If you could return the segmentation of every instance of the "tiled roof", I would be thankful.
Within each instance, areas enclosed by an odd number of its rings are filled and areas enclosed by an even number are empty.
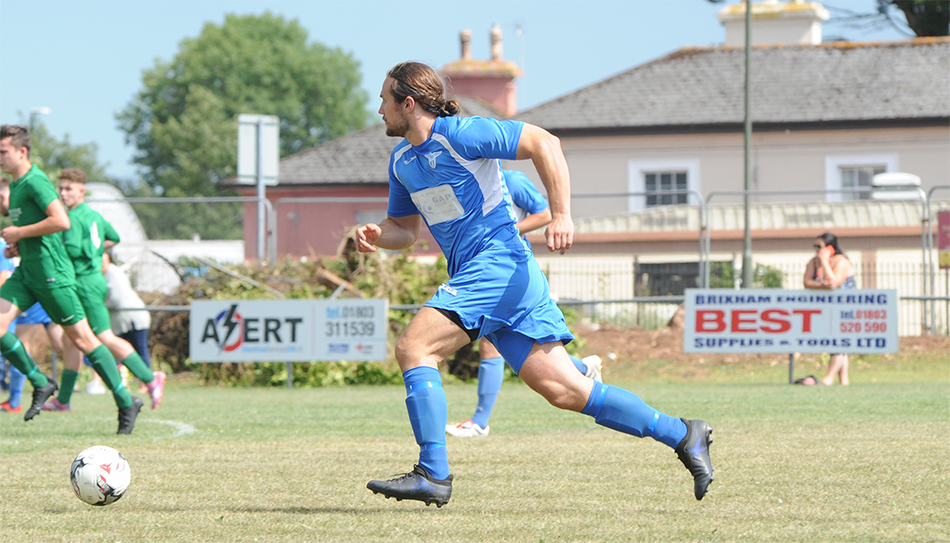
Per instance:
[[[285,158],[280,161],[279,186],[388,184],[387,168],[391,152],[399,140],[385,135],[385,125],[381,123],[359,131],[355,132]],[[475,98],[456,97],[462,108],[462,116],[503,117],[500,113],[485,102]]]
[[[832,42],[815,45],[755,46],[751,55],[751,110],[754,123],[810,123],[950,118],[950,38],[944,37],[887,42]],[[744,122],[744,47],[717,46],[713,47],[688,47],[518,114],[516,118],[556,131],[604,129],[685,128],[692,126],[734,124]]]

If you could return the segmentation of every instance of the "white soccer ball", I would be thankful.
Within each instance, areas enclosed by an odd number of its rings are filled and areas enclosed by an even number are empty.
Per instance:
[[[72,463],[70,471],[70,478],[76,496],[85,503],[98,506],[108,505],[120,499],[126,491],[131,481],[131,471],[127,460],[116,450],[107,446],[93,446],[79,453]]]

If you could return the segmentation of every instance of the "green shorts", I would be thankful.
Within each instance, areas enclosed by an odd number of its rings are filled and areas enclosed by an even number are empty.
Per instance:
[[[76,277],[76,292],[81,303],[90,327],[96,335],[111,329],[111,323],[109,311],[105,304],[107,293],[107,286],[104,276],[100,273]]]
[[[83,307],[78,296],[74,285],[40,288],[27,284],[21,268],[17,268],[11,276],[5,281],[0,289],[0,297],[9,301],[22,311],[26,311],[37,302],[41,304],[53,322],[65,326],[74,325],[86,317]]]

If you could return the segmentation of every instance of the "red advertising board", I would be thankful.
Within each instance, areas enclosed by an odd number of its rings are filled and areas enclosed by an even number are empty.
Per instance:
[[[717,289],[687,289],[685,295],[684,352],[703,353],[817,353],[830,352],[853,353],[898,353],[897,291],[869,289],[809,290],[756,289],[740,290]]]

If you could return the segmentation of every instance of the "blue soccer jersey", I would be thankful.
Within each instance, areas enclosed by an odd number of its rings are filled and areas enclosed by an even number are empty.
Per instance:
[[[524,173],[518,171],[504,170],[503,175],[513,206],[514,217],[517,223],[530,215],[542,212],[548,208],[549,204],[541,193]]]
[[[447,259],[450,281],[442,285],[425,306],[456,312],[465,330],[479,330],[479,336],[487,336],[517,372],[534,343],[567,342],[573,339],[556,304],[551,300],[546,278],[518,232],[509,194],[498,159],[515,159],[523,123],[479,118],[440,117],[435,120],[430,138],[417,147],[404,140],[393,151],[390,164],[390,198],[388,214],[394,217],[421,214]]]
[[[393,150],[389,167],[390,187],[388,214],[394,217],[421,214],[447,259],[450,277],[458,270],[461,264],[472,259],[490,245],[506,246],[510,249],[522,246],[503,179],[499,159],[515,159],[523,123],[475,117],[437,117],[429,137],[422,145],[414,146],[404,139]]]
[[[514,220],[519,223],[530,215],[542,212],[548,208],[549,204],[527,176],[520,171],[503,170],[503,175],[512,206]],[[525,245],[530,249],[532,244],[522,235]]]
[[[3,254],[8,245],[1,237],[0,240],[0,271],[7,271],[11,272],[15,270],[16,266],[13,260],[7,257]]]

